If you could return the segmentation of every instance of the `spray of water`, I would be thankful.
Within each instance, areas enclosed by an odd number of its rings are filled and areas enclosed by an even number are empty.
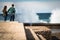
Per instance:
[[[50,23],[60,23],[60,9],[56,9],[52,11],[52,16],[51,14],[50,21],[51,19]]]

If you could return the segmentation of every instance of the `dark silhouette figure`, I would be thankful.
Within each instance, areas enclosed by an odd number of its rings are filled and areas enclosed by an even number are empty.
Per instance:
[[[13,6],[9,8],[8,11],[10,15],[10,21],[14,21],[15,17],[15,11],[14,4],[11,5]]]
[[[4,18],[4,21],[8,20],[7,19],[7,6],[4,6],[3,10],[2,10]]]

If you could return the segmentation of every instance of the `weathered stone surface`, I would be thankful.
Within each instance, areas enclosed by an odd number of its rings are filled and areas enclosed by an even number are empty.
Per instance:
[[[37,34],[38,37],[42,40],[48,40],[45,38],[41,35]]]
[[[0,22],[0,40],[26,40],[25,30],[24,29],[23,23],[13,22]]]
[[[54,36],[59,39],[60,39],[60,32],[55,32],[57,33],[52,33],[52,36]]]
[[[28,40],[40,40],[35,33],[31,28],[26,28],[27,33],[26,31],[27,34]],[[30,32],[29,33],[29,31],[30,31]]]
[[[48,40],[49,39],[50,40],[51,38],[51,29],[47,28],[49,27],[41,26],[26,26],[26,28],[30,28],[34,30],[35,33],[43,36],[44,37]]]

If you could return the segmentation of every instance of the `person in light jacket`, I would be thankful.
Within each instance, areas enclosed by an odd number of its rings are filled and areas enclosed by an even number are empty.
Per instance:
[[[10,14],[10,21],[14,21],[15,17],[15,11],[14,4],[11,5],[13,6],[8,9],[8,13]]]

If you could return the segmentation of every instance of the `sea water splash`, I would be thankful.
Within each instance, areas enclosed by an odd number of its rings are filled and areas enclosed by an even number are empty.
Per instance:
[[[51,20],[50,23],[60,23],[60,9],[56,9],[52,11],[52,14],[50,20]]]
[[[15,10],[18,10],[17,13],[21,15],[16,17],[18,17],[18,21],[21,22],[30,23],[34,22],[38,22],[38,16],[36,14],[36,5],[33,5],[36,3],[31,4],[33,3],[24,2],[18,3],[20,2],[16,3],[15,2],[16,6],[17,9]],[[20,5],[20,6],[19,7],[19,5]],[[20,13],[18,13],[18,12],[19,12]]]

